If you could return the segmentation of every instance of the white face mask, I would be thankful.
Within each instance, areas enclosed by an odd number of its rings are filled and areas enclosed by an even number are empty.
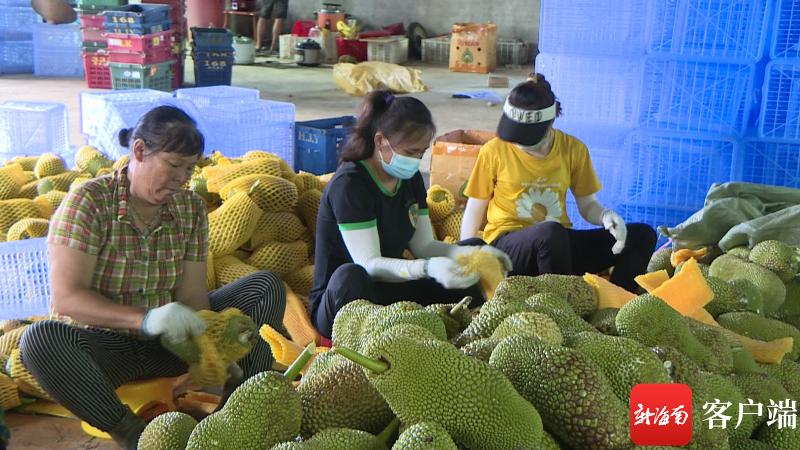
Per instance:
[[[553,136],[552,129],[548,129],[548,130],[544,137],[536,144],[530,146],[526,146],[516,143],[517,147],[527,153],[535,155],[546,155],[549,151],[553,140]]]

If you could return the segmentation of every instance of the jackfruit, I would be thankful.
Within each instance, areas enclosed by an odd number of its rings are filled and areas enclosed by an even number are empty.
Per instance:
[[[497,287],[496,298],[524,300],[535,294],[546,293],[560,295],[580,317],[593,313],[597,308],[597,296],[595,291],[581,276],[549,274],[545,274],[534,277],[522,276],[509,276]]]
[[[734,371],[734,364],[730,338],[720,328],[711,326],[705,324],[687,317],[686,322],[695,338],[706,347],[711,350],[711,357],[704,361],[698,362],[702,369],[709,372],[721,374],[728,374]]]
[[[739,279],[744,279],[749,281],[756,285],[763,295],[764,303],[764,314],[771,314],[778,310],[784,302],[786,295],[786,289],[784,284],[778,276],[768,269],[756,264],[745,261],[730,255],[722,255],[713,262],[710,269],[709,274],[727,281]]]
[[[729,255],[737,257],[746,261],[749,260],[750,248],[746,246],[738,246],[731,249],[724,253]]]
[[[439,222],[432,223],[433,225],[438,237],[442,240],[446,237],[451,237],[456,239],[460,238],[461,226],[464,214],[464,210],[460,209],[455,209],[451,214]]]
[[[359,348],[361,343],[361,329],[366,324],[366,320],[371,312],[381,307],[367,300],[359,299],[348,303],[341,308],[336,314],[332,328],[332,339],[334,346],[338,347]]]
[[[300,171],[292,180],[298,190],[298,194],[300,197],[304,193],[309,190],[314,190],[323,191],[323,185],[319,179],[315,175]]]
[[[138,445],[138,450],[184,450],[191,434],[194,428],[199,422],[191,416],[182,412],[168,412],[158,416],[149,422],[139,438]]]
[[[435,339],[445,341],[447,338],[446,329],[441,319],[433,312],[423,308],[419,305],[411,302],[398,302],[375,310],[367,316],[367,322],[370,328],[362,328],[360,344],[357,351],[367,352],[367,347],[372,344],[375,338],[379,337],[385,332],[397,326],[405,324],[418,326],[430,332]]]
[[[209,239],[209,251],[220,257],[231,254],[249,240],[263,212],[259,206],[250,198],[246,192],[240,192],[227,200],[220,208],[208,214]]]
[[[449,343],[433,340],[419,341],[389,332],[383,334],[370,355],[364,356],[345,348],[334,348],[336,352],[364,366],[369,380],[381,394],[401,421],[405,423],[432,421],[439,423],[455,441],[471,448],[498,449],[535,448],[542,437],[541,419],[535,408],[517,393],[509,380],[483,362],[465,356]]]
[[[336,450],[340,449],[377,450],[387,450],[386,445],[375,436],[363,431],[344,428],[329,428],[318,433],[308,440],[301,443],[291,442],[280,444],[272,448],[272,450]]]
[[[494,297],[497,286],[505,278],[505,270],[500,260],[495,256],[488,252],[477,250],[469,253],[458,255],[455,260],[466,274],[471,274],[475,273],[479,274],[479,285],[483,294],[485,299],[490,299]]]
[[[254,249],[267,242],[273,241],[282,242],[293,242],[301,239],[306,229],[299,217],[293,213],[287,212],[265,212],[260,218],[248,243],[248,248]]]
[[[548,432],[545,430],[543,433],[542,439],[540,443],[540,450],[561,450],[562,448],[558,441]]]
[[[89,173],[93,176],[98,176],[98,172],[102,169],[109,169],[113,170],[111,161],[106,158],[103,154],[93,147],[87,146],[81,146],[75,154],[75,166],[79,171]]]
[[[38,180],[35,180],[24,183],[21,187],[18,194],[15,196],[18,198],[32,199],[38,195]]]
[[[207,181],[207,188],[209,192],[223,194],[223,187],[234,180],[248,176],[258,176],[265,175],[279,178],[281,175],[280,163],[276,160],[267,158],[259,158],[251,161],[244,162],[239,164],[217,165],[204,167],[202,171],[202,175]],[[295,189],[297,188],[292,184]]]
[[[768,240],[756,244],[751,250],[749,256],[749,261],[757,264],[770,270],[776,274],[782,281],[787,282],[793,279],[798,274],[798,265],[800,262],[800,250],[777,240]]]
[[[672,264],[671,265],[672,248],[667,247],[657,251],[652,255],[647,267],[647,272],[655,272],[661,270],[666,270],[671,278],[674,273],[674,268]]]
[[[119,158],[113,163],[112,168],[115,171],[119,170],[124,167],[128,165],[130,159],[130,155],[124,155]]]
[[[298,200],[297,187],[292,183],[282,178],[275,176],[260,174],[255,174],[236,178],[225,185],[219,190],[220,197],[223,201],[227,201],[230,197],[240,192],[247,192],[256,204],[265,212],[285,212],[292,211]]]
[[[709,276],[709,272],[710,268],[709,264],[697,263],[697,265],[702,275],[706,278]],[[680,273],[681,271],[685,266],[687,262],[681,262],[675,267],[675,271],[674,274],[676,275]]]
[[[730,445],[730,450],[783,450],[767,443],[752,439],[743,439],[741,440],[731,440]]]
[[[460,348],[460,351],[467,356],[475,358],[488,363],[492,353],[501,340],[490,337],[488,338],[482,338],[469,343]]]
[[[23,167],[19,164],[8,164],[0,168],[0,200],[12,199],[18,197],[22,188],[28,181],[27,177],[24,172]]]
[[[704,402],[730,402],[738,410],[738,405],[746,403],[746,398],[731,380],[726,376],[704,372],[699,372],[702,395],[701,400]],[[755,429],[756,423],[749,415],[743,415],[741,424],[737,427],[735,422],[729,423],[727,428],[728,434],[730,440],[742,440],[750,437]]]
[[[800,431],[797,430],[796,425],[791,425],[787,423],[780,427],[775,423],[771,425],[764,425],[757,431],[756,436],[758,441],[774,446],[778,449],[783,450],[800,450]],[[780,405],[785,408],[793,408],[794,403],[787,400],[782,401]],[[779,406],[777,401],[774,406]]]
[[[440,425],[434,422],[420,422],[405,429],[400,435],[392,447],[392,450],[459,450],[446,430]]]
[[[6,236],[6,240],[7,242],[48,236],[49,222],[47,219],[39,218],[27,218],[14,223],[9,229]]]
[[[735,279],[729,282],[731,284],[746,306],[746,310],[752,312],[762,315],[764,311],[764,300],[763,295],[757,286],[747,279]]]
[[[767,372],[772,378],[780,383],[787,391],[793,399],[800,399],[800,364],[785,358],[781,363],[775,364],[759,364],[759,366]]]
[[[297,388],[301,398],[303,410],[303,418],[300,433],[305,439],[326,429],[339,427],[362,430],[371,433],[379,433],[393,418],[393,414],[387,403],[370,383],[361,366],[339,355],[332,354],[325,370],[317,371],[312,377],[304,376]]]
[[[739,294],[738,290],[730,283],[716,277],[707,277],[706,280],[709,286],[714,293],[714,299],[704,307],[712,316],[716,317],[728,312],[747,311],[747,302],[745,297]]]
[[[571,306],[559,295],[550,293],[534,294],[526,300],[526,304],[531,307],[534,311],[548,315],[556,322],[561,330],[563,337],[567,338],[572,335],[583,332],[598,332],[594,327],[575,313]]]
[[[603,371],[617,397],[627,404],[633,387],[640,383],[653,384],[671,383],[671,379],[661,360],[646,347],[634,340],[621,337],[608,336],[597,333],[580,333],[570,339],[569,346],[581,353],[588,358]]]
[[[29,199],[12,199],[10,200],[0,200],[0,233],[5,235],[13,224],[25,218],[43,218],[48,219],[52,213],[52,207],[48,201],[35,202]]]
[[[800,354],[800,330],[790,325],[780,321],[763,317],[751,312],[735,312],[721,315],[716,319],[721,326],[738,334],[754,339],[767,342],[781,338],[789,337],[793,339],[792,351],[787,355],[791,360],[796,360]]]
[[[307,265],[293,271],[285,276],[285,281],[291,288],[296,293],[303,296],[308,297],[313,285],[314,265]]]
[[[501,341],[492,354],[489,365],[503,373],[520,393],[539,411],[546,429],[572,448],[593,449],[626,448],[631,444],[628,428],[629,408],[614,394],[610,382],[599,368],[587,357],[573,349],[547,344],[536,338],[528,336],[513,336]]]
[[[431,222],[435,223],[443,220],[452,213],[456,205],[454,196],[448,189],[438,185],[432,185],[427,192],[427,203]],[[453,237],[461,236],[459,231],[459,235]]]
[[[58,208],[66,196],[66,192],[60,191],[51,191],[43,195],[38,196],[33,199],[35,204],[40,204],[41,202],[45,202],[49,203],[54,213]]]
[[[306,191],[297,201],[297,213],[302,218],[303,222],[310,231],[312,236],[316,236],[317,218],[319,208],[323,193],[315,189]]]
[[[775,380],[768,375],[753,373],[732,374],[728,377],[740,391],[746,399],[752,399],[754,403],[761,403],[765,411],[771,400],[773,403],[784,402],[792,397],[779,382]],[[759,415],[752,415],[754,422],[754,428],[757,428],[766,422],[768,418],[766,414]]]
[[[24,171],[33,171],[33,170],[38,159],[38,156],[17,156],[8,161],[6,165],[18,164],[22,167]]]
[[[12,351],[19,348],[21,338],[29,325],[28,324],[24,324],[8,330],[0,336],[0,355],[10,358]]]
[[[216,284],[217,288],[224,286],[252,273],[259,271],[259,269],[244,262],[232,255],[226,255],[224,256],[214,257],[214,273],[216,277]]]
[[[445,326],[448,339],[452,339],[468,327],[472,320],[472,312],[469,307],[473,297],[466,297],[459,302],[454,304],[434,304],[424,307],[428,310],[433,312],[439,316]]]
[[[614,336],[618,336],[618,332],[616,328],[616,316],[619,310],[618,308],[606,308],[597,311],[589,316],[588,320],[597,330],[606,335]]]
[[[283,277],[295,270],[306,265],[307,260],[308,250],[306,243],[302,241],[296,241],[291,243],[271,242],[264,244],[255,250],[245,262],[248,264],[263,270],[271,271],[281,277]]]
[[[610,308],[620,308],[636,297],[635,294],[611,282],[605,278],[594,274],[586,273],[583,277],[584,281],[592,287],[596,293],[597,297],[597,309],[600,310]]]
[[[621,308],[617,315],[615,323],[620,336],[634,339],[647,346],[671,345],[698,363],[709,360],[712,356],[710,350],[706,347],[692,334],[686,321],[682,316],[663,301],[649,294],[645,294],[638,297]]]
[[[509,316],[518,312],[530,311],[533,309],[522,301],[502,301],[492,300],[482,306],[478,314],[474,318],[466,329],[453,339],[453,342],[456,346],[461,347],[478,339],[490,337],[496,328],[501,323]]]
[[[38,158],[33,170],[35,177],[39,179],[49,176],[60,174],[66,170],[65,168],[63,159],[59,156],[53,153],[45,153]]]
[[[522,312],[513,314],[505,319],[494,331],[491,337],[499,341],[507,337],[518,335],[526,335],[536,337],[547,343],[558,346],[563,343],[563,337],[557,323],[547,315],[536,312]]]
[[[782,320],[795,316],[800,316],[800,279],[795,279],[786,283],[786,298],[783,305],[770,317]]]
[[[188,189],[199,195],[207,204],[213,204],[219,198],[219,194],[213,193],[208,192],[207,181],[204,177],[200,176],[196,177],[192,177],[189,182],[189,186]]]
[[[20,354],[20,348],[12,350],[6,363],[6,372],[18,385],[20,392],[42,399],[51,401],[53,400],[50,396],[41,386],[32,374],[24,367]]]
[[[1,371],[0,372],[0,412],[9,409],[14,408],[21,405],[18,387],[14,380]]]

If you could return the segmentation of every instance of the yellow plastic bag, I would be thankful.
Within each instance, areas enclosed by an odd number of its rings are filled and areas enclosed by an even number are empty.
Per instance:
[[[407,93],[422,92],[428,89],[421,79],[421,70],[410,68],[394,64],[375,61],[370,61],[357,64],[343,63],[336,64],[333,69],[334,81],[339,88],[351,95],[358,96],[363,96],[374,90],[387,89],[397,93]]]

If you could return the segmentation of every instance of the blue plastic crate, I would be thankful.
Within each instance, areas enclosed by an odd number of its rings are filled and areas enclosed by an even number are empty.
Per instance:
[[[560,53],[574,53],[598,55],[640,55],[645,53],[646,15],[646,8],[641,0],[623,0],[607,1],[585,0],[541,0],[538,46],[541,52]]]
[[[162,23],[170,19],[170,5],[152,4],[130,4],[106,10],[102,13],[104,17],[104,24],[106,29],[122,27],[123,28],[131,27],[140,28],[146,26]],[[115,32],[123,32],[121,31],[112,31]]]
[[[50,308],[50,301],[49,266],[47,256],[47,238],[37,238],[25,240],[0,243],[0,302],[0,320],[21,319],[36,316],[45,316],[49,314]]]
[[[800,139],[800,60],[789,60],[783,59],[770,61],[767,65],[765,73],[765,81],[761,106],[761,113],[759,117],[758,133],[760,137],[773,138]]]
[[[218,54],[213,52],[207,57],[195,58],[194,63],[194,71],[195,85],[201,87],[224,85],[231,85],[234,59],[232,52],[227,57],[225,52]]]
[[[0,41],[0,74],[33,73],[33,41]]]
[[[217,49],[227,50],[232,48],[233,42],[233,33],[225,28],[211,28],[191,27],[191,32],[193,45],[197,48],[204,48],[212,50]]]
[[[616,206],[615,211],[628,223],[643,223],[649,225],[658,231],[659,226],[674,227],[682,223],[697,211],[694,209],[685,209],[646,205],[640,205],[633,203],[624,203]],[[668,238],[659,233],[658,234],[657,248],[667,243]]]
[[[772,27],[773,31],[772,39],[770,47],[770,55],[772,59],[785,58],[800,58],[800,1],[796,0],[777,0],[777,4]]]
[[[0,40],[12,41],[13,40],[31,40],[33,36],[33,31],[34,25],[41,22],[41,20],[37,13],[30,7],[30,2],[27,6],[0,6]]]
[[[88,135],[95,135],[99,129],[102,128],[109,113],[109,107],[113,105],[127,103],[138,103],[171,97],[169,93],[150,89],[130,89],[132,90],[114,91],[96,91],[82,92],[79,99],[81,119],[81,133]]]
[[[628,135],[626,155],[630,169],[627,186],[623,196],[624,202],[677,209],[698,209],[702,207],[708,190],[712,184],[731,181],[738,172],[738,159],[739,149],[736,140],[715,136],[704,136],[696,134],[637,130]]]
[[[33,40],[36,49],[66,49],[80,52],[82,41],[79,24],[75,23],[67,24],[54,25],[42,23],[43,24],[35,24]]]
[[[341,117],[301,122],[295,123],[295,170],[321,175],[335,171],[338,163],[340,153],[346,141],[347,136],[356,122],[356,118],[352,116],[343,116]]]
[[[139,25],[133,24],[112,23],[106,22],[104,24],[104,28],[107,33],[144,35],[163,32],[171,29],[172,25],[171,21],[167,20],[162,22]]]
[[[630,58],[601,56],[554,54],[540,53],[536,58],[536,71],[544,75],[549,82],[562,107],[564,120],[578,122],[591,122],[626,127],[634,126],[638,117],[642,85],[643,62],[642,58]]]
[[[737,177],[737,181],[742,181],[761,184],[790,187],[800,189],[800,141],[792,141],[768,139],[749,138],[742,141],[741,162],[741,176]]]
[[[80,51],[61,49],[37,49],[34,45],[34,75],[44,77],[83,77],[84,73],[84,66]]]
[[[191,100],[197,107],[204,107],[230,103],[237,103],[245,101],[258,100],[260,95],[259,90],[246,88],[227,86],[211,86],[207,87],[200,87],[179,89],[174,92],[175,98]]]
[[[27,155],[33,156],[51,152],[59,154],[65,154],[69,152],[69,133],[67,111],[65,104],[52,102],[35,102],[9,101],[0,105],[0,153],[12,154],[16,156]]]
[[[29,0],[0,0],[0,6],[5,7],[16,7],[25,6],[30,7],[31,3]]]
[[[230,157],[239,157],[251,150],[262,150],[274,153],[286,161],[290,167],[294,167],[295,135],[294,129],[295,119],[295,106],[290,103],[261,100],[248,102],[218,105],[199,109],[211,133],[210,145],[213,150],[218,150]]]
[[[755,65],[751,64],[740,64],[702,58],[678,58],[658,56],[648,56],[645,60],[641,91],[641,101],[638,125],[654,129],[679,131],[706,132],[730,135],[741,135],[744,131],[748,116],[753,105],[754,92],[753,85]],[[586,88],[595,91],[599,90],[596,83]]]
[[[671,1],[657,0],[648,0],[648,52],[690,56],[700,56],[755,62],[764,57],[772,2],[763,0],[675,0]]]

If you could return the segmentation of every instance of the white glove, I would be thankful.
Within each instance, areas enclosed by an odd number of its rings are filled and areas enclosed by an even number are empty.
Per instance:
[[[195,313],[192,309],[178,302],[173,302],[160,307],[148,310],[144,318],[142,325],[142,333],[149,336],[164,335],[173,342],[182,342],[188,338],[202,334],[206,327],[205,322],[199,317]]]
[[[607,209],[602,213],[601,218],[604,228],[609,231],[612,236],[616,239],[616,242],[612,248],[612,253],[616,255],[620,253],[624,250],[627,236],[627,229],[624,220],[617,213],[609,209]]]
[[[453,252],[453,256],[457,256],[471,253],[476,251],[480,251],[488,253],[497,258],[501,263],[506,274],[513,270],[513,264],[509,257],[506,253],[499,249],[490,245],[485,245],[481,246],[458,246]]]
[[[435,257],[426,261],[425,272],[428,277],[432,278],[447,289],[465,289],[478,283],[479,279],[478,273],[467,274],[460,265],[453,260],[447,257]]]

